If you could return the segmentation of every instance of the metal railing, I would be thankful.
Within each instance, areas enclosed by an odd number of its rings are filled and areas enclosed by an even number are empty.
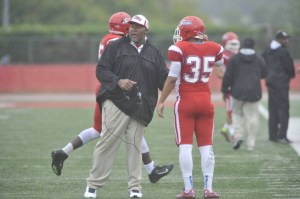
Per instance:
[[[23,63],[29,64],[60,63],[93,63],[97,62],[99,42],[103,35],[97,36],[76,35],[76,36],[23,36],[16,36],[12,37],[8,36],[0,36],[0,64],[10,63],[14,64]],[[149,37],[152,42],[156,44],[166,58],[167,54],[167,50],[172,43],[172,35],[150,35]],[[295,59],[300,58],[300,44],[300,37],[291,37],[289,47],[292,55]],[[264,48],[270,43],[258,35],[254,36],[256,43],[255,48],[259,54],[262,52]],[[222,35],[209,35],[209,40],[219,41]],[[241,39],[247,36],[240,35]]]

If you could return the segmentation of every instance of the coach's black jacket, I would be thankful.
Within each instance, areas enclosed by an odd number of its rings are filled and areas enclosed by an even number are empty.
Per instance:
[[[146,126],[149,124],[152,119],[157,102],[158,96],[158,89],[162,90],[166,77],[167,79],[168,71],[164,58],[158,49],[153,45],[147,39],[141,52],[139,54],[135,47],[130,44],[130,39],[128,36],[109,43],[98,62],[96,69],[96,75],[101,84],[101,88],[98,93],[97,100],[98,103],[103,103],[106,99],[110,99],[120,110],[129,116],[141,122]],[[129,79],[137,82],[137,86],[134,86],[132,90],[128,92],[121,89],[117,83],[119,79]],[[141,101],[136,93],[141,92]]]
[[[255,102],[260,100],[262,96],[262,91],[261,87],[260,80],[266,77],[267,70],[265,62],[262,56],[258,55],[253,51],[254,53],[247,54],[247,49],[241,49],[239,53],[231,57],[229,60],[228,66],[225,72],[222,82],[222,93],[228,93],[231,89],[232,96],[237,99],[248,102]]]
[[[272,47],[270,44],[265,50],[262,54],[262,55],[266,61],[268,68],[268,74],[266,80],[267,86],[274,86],[278,88],[286,89],[290,89],[289,88],[290,79],[295,77],[295,71],[293,59],[290,55],[289,51],[286,47],[282,46]],[[273,40],[271,44],[274,43]]]

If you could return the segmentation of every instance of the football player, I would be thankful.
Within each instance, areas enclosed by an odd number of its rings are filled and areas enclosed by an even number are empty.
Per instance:
[[[228,60],[229,60],[231,56],[237,53],[240,47],[240,42],[238,37],[236,33],[232,32],[227,32],[223,35],[222,40],[222,44],[224,48],[223,59],[224,57],[224,64],[223,66],[216,69],[216,73],[219,78],[222,79],[224,74],[227,67]],[[231,93],[227,93],[229,94],[223,96],[223,100],[225,101],[226,113],[226,121],[222,129],[221,128],[221,133],[229,143],[233,141],[234,129],[232,122],[232,98]]]
[[[164,87],[157,105],[157,112],[160,117],[164,117],[164,103],[166,99],[175,87],[177,98],[174,107],[174,123],[176,138],[176,143],[179,148],[179,161],[184,183],[184,190],[175,197],[179,199],[186,198],[197,198],[193,186],[193,160],[192,156],[193,140],[194,132],[196,138],[199,154],[201,158],[201,165],[204,181],[204,198],[218,198],[221,196],[214,192],[212,188],[215,160],[213,148],[214,107],[211,101],[211,95],[209,85],[209,78],[212,72],[214,66],[222,66],[223,62],[223,48],[221,45],[211,41],[206,41],[204,34],[205,26],[202,20],[195,16],[187,16],[182,19],[177,27],[173,38],[175,44],[169,47],[168,52],[168,58],[170,62],[170,71],[165,83]]]
[[[94,111],[94,123],[93,127],[83,130],[80,134],[64,147],[61,149],[52,151],[51,155],[52,157],[52,166],[53,172],[60,177],[63,166],[64,161],[68,158],[72,151],[97,138],[100,137],[102,129],[102,119],[101,108],[97,102]],[[131,19],[130,15],[124,12],[119,12],[112,15],[109,20],[109,33],[105,35],[101,41],[99,46],[98,57],[100,60],[101,55],[108,44],[112,41],[120,38],[127,34],[130,26],[127,22]],[[148,174],[149,179],[151,183],[155,183],[162,177],[166,175],[172,171],[174,164],[168,164],[161,167],[155,164],[155,163],[151,158],[148,146],[146,142],[145,138],[143,138],[142,143],[142,160],[145,168]],[[96,92],[96,96],[101,85],[97,85]]]

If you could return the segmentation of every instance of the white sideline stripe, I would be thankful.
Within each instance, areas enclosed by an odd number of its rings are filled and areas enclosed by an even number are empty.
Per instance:
[[[290,118],[289,122],[288,137],[294,142],[290,144],[295,150],[297,153],[299,157],[300,155],[300,135],[298,131],[299,131],[300,127],[300,118],[298,117],[294,117]]]
[[[300,156],[300,135],[297,130],[298,129],[299,131],[300,127],[300,117],[290,117],[289,121],[289,125],[287,135],[288,133],[288,138],[292,141],[294,142],[290,144],[295,151],[297,152],[298,156]],[[262,116],[267,120],[268,120],[268,111],[261,103],[259,106],[259,111]]]
[[[71,102],[87,102],[85,101],[91,102],[95,101],[95,95],[93,94],[86,94],[70,93],[60,94],[54,93],[52,93],[47,94],[0,94],[0,102]]]
[[[15,104],[14,103],[6,102],[0,102],[0,108],[10,108],[14,107]]]
[[[269,119],[268,114],[268,110],[261,104],[259,104],[259,111],[262,116],[267,120]]]

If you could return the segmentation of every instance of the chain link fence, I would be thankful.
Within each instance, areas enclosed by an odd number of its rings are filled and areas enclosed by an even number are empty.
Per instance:
[[[86,36],[78,35],[76,36],[42,36],[44,37],[36,36],[0,36],[0,64],[18,64],[20,63],[29,64],[76,63],[97,63],[99,41],[105,35],[95,36]],[[149,37],[154,44],[159,48],[165,57],[167,56],[167,50],[172,43],[172,35],[164,36],[166,35],[150,35]],[[298,37],[291,37],[289,46],[292,56],[296,59],[300,59],[300,46],[298,45],[300,41],[300,36]],[[251,35],[256,41],[256,45],[255,47],[258,53],[261,53],[265,47],[269,44],[270,40],[265,39],[259,35]],[[209,39],[214,41],[219,42],[222,35],[209,35]],[[248,35],[240,35],[240,39],[250,36]]]

